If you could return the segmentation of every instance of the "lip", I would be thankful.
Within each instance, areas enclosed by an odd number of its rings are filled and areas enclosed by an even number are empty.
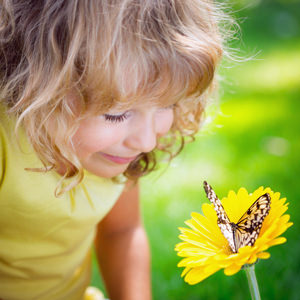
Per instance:
[[[115,156],[104,153],[100,153],[102,156],[108,160],[118,164],[127,164],[131,162],[137,158],[137,156],[131,157],[125,157]]]

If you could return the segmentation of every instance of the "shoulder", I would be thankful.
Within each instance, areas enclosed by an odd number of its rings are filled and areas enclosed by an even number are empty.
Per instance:
[[[11,140],[14,134],[15,123],[15,118],[9,115],[7,111],[8,111],[8,109],[4,104],[0,102],[0,147],[4,148],[3,147],[10,142],[8,141]]]
[[[30,145],[23,128],[20,128],[17,135],[15,134],[16,118],[8,113],[8,108],[4,104],[0,102],[0,184],[2,190],[4,182],[11,181],[15,182],[16,179],[24,174],[25,174],[25,168],[32,167],[40,167],[41,163],[37,159],[31,146]]]
[[[8,117],[6,112],[7,110],[5,106],[0,102],[0,183],[2,183],[4,174],[6,157],[7,149],[7,130],[9,126]]]
[[[139,205],[139,188],[138,183],[133,182],[128,180],[123,191],[120,196],[118,200],[112,209],[103,220],[99,223],[98,230],[103,232],[110,233],[114,233],[126,230],[131,228],[135,228],[141,224],[140,210]]]

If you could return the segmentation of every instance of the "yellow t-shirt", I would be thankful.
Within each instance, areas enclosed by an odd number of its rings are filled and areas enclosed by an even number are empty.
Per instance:
[[[19,147],[13,133],[15,122],[7,117],[4,106],[0,106],[0,299],[29,300],[82,300],[84,292],[89,283],[90,277],[90,249],[94,238],[96,225],[108,212],[112,207],[122,191],[124,185],[115,183],[108,179],[101,178],[87,173],[82,183],[59,198],[54,197],[54,191],[60,176],[53,171],[42,173],[23,170],[27,167],[42,167],[41,163],[31,148],[24,134],[20,133],[21,150]]]

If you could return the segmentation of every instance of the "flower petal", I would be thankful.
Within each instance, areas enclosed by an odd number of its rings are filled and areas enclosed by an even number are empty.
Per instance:
[[[258,258],[263,259],[267,259],[271,256],[270,253],[266,252],[260,252],[262,253],[258,253],[257,256]]]
[[[185,278],[185,281],[190,284],[196,284],[202,281],[220,269],[218,266],[215,266],[213,269],[212,267],[208,269],[204,268],[195,268],[191,270],[187,274]]]
[[[283,237],[278,237],[280,238],[277,238],[269,242],[268,245],[270,247],[276,245],[282,244],[286,242],[287,240],[287,239]]]
[[[241,266],[236,264],[233,264],[228,267],[224,269],[224,271],[225,275],[230,276],[236,274],[241,268]]]
[[[258,258],[256,253],[254,253],[254,255],[253,253],[249,259],[248,258],[247,264],[252,265],[250,264],[254,264],[257,260]]]

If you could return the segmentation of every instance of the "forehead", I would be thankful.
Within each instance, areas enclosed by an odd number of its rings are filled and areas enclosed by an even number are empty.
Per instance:
[[[152,89],[142,89],[138,90],[134,93],[124,93],[124,89],[122,93],[118,90],[106,90],[107,94],[103,94],[103,90],[98,90],[90,91],[87,96],[86,103],[86,107],[89,113],[104,113],[110,111],[123,111],[128,109],[148,106],[151,107],[167,107],[172,105],[183,99],[187,97],[182,90],[177,90],[174,88],[157,87]]]
[[[108,111],[115,112],[122,112],[126,110],[143,108],[144,109],[148,107],[153,107],[164,108],[172,105],[178,102],[173,99],[160,99],[156,100],[142,99],[142,98],[136,101],[128,101],[124,102],[118,101],[113,104]]]
[[[153,97],[146,95],[141,94],[139,95],[135,95],[129,96],[127,97],[129,98],[116,100],[115,105],[120,107],[133,106],[137,107],[144,106],[163,107],[174,104],[175,103],[179,101],[179,97],[175,95],[158,95],[154,97]]]

